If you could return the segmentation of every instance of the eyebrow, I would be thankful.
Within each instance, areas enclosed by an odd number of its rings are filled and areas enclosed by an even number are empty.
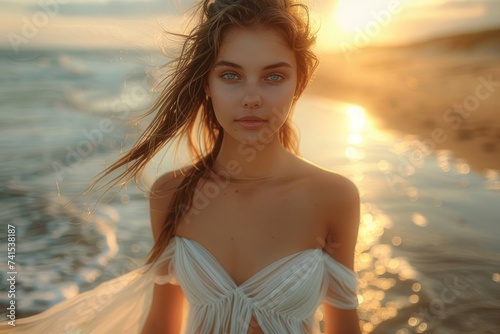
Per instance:
[[[216,62],[213,67],[214,68],[222,66],[226,66],[235,68],[239,69],[243,69],[243,67],[242,66],[235,63],[228,61],[222,60],[217,62]],[[263,70],[278,68],[283,67],[292,68],[294,67],[290,64],[286,62],[277,62],[279,63],[272,64],[264,67]]]

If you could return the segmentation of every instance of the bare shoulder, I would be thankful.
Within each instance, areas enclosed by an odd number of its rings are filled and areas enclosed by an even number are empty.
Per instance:
[[[183,171],[179,170],[170,171],[165,173],[156,179],[151,188],[150,195],[152,197],[160,196],[161,195],[165,195],[174,190],[181,184],[184,177]]]
[[[357,187],[351,180],[344,176],[331,171],[326,170],[322,170],[322,172],[318,174],[318,181],[322,186],[323,190],[320,194],[325,197],[325,200],[330,202],[334,201],[336,203],[342,204],[346,204],[353,201],[359,201],[359,193]]]
[[[312,163],[306,168],[310,168],[311,182],[311,189],[315,197],[321,211],[322,217],[328,231],[328,236],[325,242],[325,250],[339,262],[352,269],[354,256],[354,248],[356,243],[359,226],[360,212],[360,202],[358,189],[354,183],[346,177],[318,166]]]
[[[184,174],[179,170],[175,170],[166,173],[160,176],[153,184],[149,195],[150,201],[150,207],[151,225],[154,239],[157,239],[162,229],[167,217],[169,207],[176,190],[184,178]]]
[[[306,160],[302,159],[302,164],[304,169],[310,177],[310,182],[312,189],[321,200],[328,202],[331,206],[332,202],[339,203],[346,203],[352,201],[359,201],[359,193],[357,187],[351,180],[344,176],[326,169]]]

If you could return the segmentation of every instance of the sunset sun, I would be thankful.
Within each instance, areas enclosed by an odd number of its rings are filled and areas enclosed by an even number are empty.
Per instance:
[[[370,6],[367,4],[362,4],[358,1],[340,0],[334,10],[332,14],[332,19],[335,23],[338,28],[343,31],[352,31],[363,26],[370,18],[369,12],[366,7]]]
[[[403,6],[401,1],[381,0],[364,1],[360,0],[340,0],[335,4],[328,8],[327,15],[323,17],[322,28],[320,39],[322,46],[327,47],[338,47],[345,49],[355,49],[363,47],[373,42],[383,40],[389,36],[394,23],[398,20],[401,20],[401,14]]]

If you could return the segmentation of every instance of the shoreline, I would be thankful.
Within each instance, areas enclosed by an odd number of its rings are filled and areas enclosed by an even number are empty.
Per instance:
[[[351,103],[362,106],[382,130],[402,136],[409,135],[417,136],[424,146],[433,150],[451,150],[456,159],[464,159],[471,168],[479,172],[491,169],[500,170],[500,98],[500,63],[495,54],[454,54],[425,50],[376,50],[362,50],[353,61],[349,61],[341,54],[319,55],[321,62],[314,79],[306,90],[307,95],[323,97]]]

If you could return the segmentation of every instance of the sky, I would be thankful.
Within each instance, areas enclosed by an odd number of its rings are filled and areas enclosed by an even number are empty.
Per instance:
[[[193,0],[3,0],[0,4],[0,47],[11,48],[18,52],[32,48],[45,47],[137,47],[146,48],[164,46],[166,42],[161,32],[162,28],[177,31],[186,26],[186,15],[182,15],[191,5]],[[490,28],[500,26],[497,22],[500,15],[500,0],[309,0],[313,21],[320,27],[318,35],[318,47],[327,50],[335,50],[348,47],[358,47],[377,44],[393,44],[406,43],[431,37]]]

